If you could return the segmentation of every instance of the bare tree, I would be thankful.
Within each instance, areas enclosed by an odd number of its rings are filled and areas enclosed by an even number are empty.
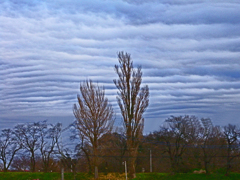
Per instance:
[[[48,172],[49,171],[50,163],[51,158],[54,153],[57,146],[57,141],[58,143],[61,134],[61,130],[62,124],[60,123],[58,123],[54,125],[50,124],[46,124],[46,122],[40,126],[40,133],[39,131],[40,137],[40,150],[42,161],[43,170],[44,172]]]
[[[93,152],[93,162],[95,169],[95,178],[97,178],[98,170],[97,165],[98,167],[98,142],[101,137],[106,133],[110,132],[112,128],[114,121],[113,115],[114,115],[112,107],[109,103],[107,98],[105,96],[105,90],[97,85],[94,85],[91,80],[87,80],[80,84],[80,95],[77,96],[78,101],[78,105],[74,104],[73,110],[77,123],[77,128],[82,135],[80,136],[83,137],[91,144]]]
[[[39,148],[40,144],[39,145],[40,133],[39,134],[41,125],[45,122],[44,121],[42,122],[38,122],[22,124],[17,124],[19,125],[15,126],[14,131],[16,137],[18,141],[26,151],[30,153],[30,168],[33,173],[35,171],[36,157],[36,152]]]
[[[82,132],[79,132],[77,124],[77,122],[76,122],[72,124],[73,129],[71,129],[72,136],[71,134],[70,140],[73,141],[77,140],[75,148],[76,156],[80,156],[80,157],[84,155],[85,155],[87,161],[88,167],[88,171],[91,175],[91,169],[92,171],[91,164],[90,156],[91,154],[91,148],[89,148],[90,146],[89,141],[86,141]]]
[[[171,165],[172,173],[174,173],[178,172],[181,167],[180,165],[183,163],[182,158],[183,153],[186,151],[186,147],[190,144],[190,140],[192,132],[191,127],[190,129],[188,124],[190,116],[180,116],[176,117],[172,116],[170,118],[166,119],[164,125],[160,128],[161,141],[165,143],[165,147],[163,153],[167,153],[169,156]]]
[[[7,172],[17,152],[18,151],[22,148],[20,144],[18,143],[17,142],[14,134],[11,129],[3,129],[0,135],[0,160],[2,160],[3,166],[3,171],[6,172]]]
[[[202,151],[203,157],[204,166],[207,174],[211,173],[210,172],[209,165],[213,160],[220,152],[219,150],[222,149],[224,143],[223,142],[222,133],[220,127],[211,125],[213,123],[209,123],[208,122],[209,126],[204,125],[204,122],[206,122],[206,120],[210,122],[211,121],[208,117],[207,119],[203,118],[200,120],[203,122],[204,128],[201,129],[200,137],[198,141],[198,145]]]
[[[118,76],[118,80],[114,80],[114,82],[119,92],[118,91],[117,101],[120,108],[124,123],[126,133],[127,141],[127,146],[130,158],[130,165],[129,169],[131,178],[136,178],[135,169],[135,163],[137,155],[137,151],[141,139],[144,126],[144,121],[143,114],[148,106],[149,102],[149,90],[148,86],[140,87],[142,82],[142,74],[141,67],[134,69],[130,54],[122,52],[119,52],[118,55],[119,65],[115,65],[115,70]]]
[[[18,171],[26,171],[30,169],[30,157],[28,156],[24,153],[22,154],[20,154],[13,159],[13,164],[12,162],[11,168]]]
[[[125,134],[116,128],[115,132],[106,134],[101,138],[99,143],[101,147],[101,155],[104,157],[102,163],[105,167],[105,171],[106,173],[109,171],[118,171],[122,173],[124,172],[124,167],[122,164],[126,159],[126,157],[124,156],[127,149],[126,142]]]
[[[223,134],[226,141],[227,148],[227,162],[226,171],[226,175],[230,175],[229,174],[231,168],[231,164],[232,160],[240,155],[239,150],[239,144],[240,130],[238,126],[230,124],[227,124],[229,125],[223,127]]]

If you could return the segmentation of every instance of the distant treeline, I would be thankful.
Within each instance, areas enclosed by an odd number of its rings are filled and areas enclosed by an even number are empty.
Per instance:
[[[165,120],[158,130],[143,136],[138,140],[141,142],[138,148],[138,154],[136,162],[136,172],[170,172],[174,173],[183,172],[190,172],[196,169],[205,169],[207,173],[219,171],[223,172],[227,174],[231,171],[238,172],[240,163],[240,143],[239,139],[240,135],[240,128],[235,125],[229,124],[225,126],[215,126],[210,119],[204,118],[200,119],[195,116],[186,116],[171,117]],[[66,144],[61,142],[62,130],[61,123],[51,124],[46,121],[39,122],[20,124],[11,129],[2,129],[0,137],[0,149],[1,169],[4,171],[12,170],[21,171],[31,171],[56,172],[60,171],[61,167],[65,167],[65,172],[93,172],[94,169],[92,159],[95,159],[92,149],[91,143],[85,139],[80,137],[73,123],[68,129],[72,133],[68,133],[70,141]],[[98,143],[98,155],[99,162],[98,166],[100,172],[124,172],[124,167],[123,162],[129,162],[132,157],[127,153],[126,135],[122,128],[117,128],[113,131],[102,135]]]

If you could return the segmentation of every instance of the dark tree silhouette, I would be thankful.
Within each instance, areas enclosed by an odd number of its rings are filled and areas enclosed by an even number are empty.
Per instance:
[[[118,55],[119,65],[115,65],[115,70],[118,76],[118,80],[113,80],[118,90],[117,102],[120,108],[124,123],[125,131],[126,131],[127,143],[128,152],[130,157],[129,167],[130,177],[135,178],[136,177],[135,170],[135,163],[137,155],[137,150],[142,137],[142,134],[144,126],[144,121],[143,114],[148,106],[149,102],[149,90],[148,86],[140,87],[142,82],[142,74],[141,67],[134,69],[130,54],[122,52],[119,52]]]
[[[191,143],[189,142],[192,132],[192,130],[189,125],[190,119],[189,121],[190,117],[188,116],[181,116],[175,117],[173,116],[165,120],[164,127],[163,125],[160,129],[161,140],[165,143],[165,147],[163,152],[168,154],[170,159],[172,173],[180,172],[179,171],[181,163],[183,163],[182,158],[183,153],[186,151],[186,146]]]
[[[3,171],[6,172],[7,172],[16,154],[22,147],[16,140],[15,135],[11,129],[3,129],[0,135],[0,160],[2,161],[3,165]]]
[[[229,124],[223,127],[223,134],[226,141],[227,151],[227,160],[226,171],[226,175],[230,175],[229,174],[231,168],[231,164],[232,160],[240,155],[239,150],[239,144],[240,130],[238,126],[230,124]]]
[[[30,157],[23,153],[18,155],[13,159],[13,161],[11,167],[13,169],[17,171],[26,171],[30,169]]]
[[[18,141],[26,151],[30,153],[30,168],[32,172],[35,172],[36,156],[36,152],[39,148],[40,146],[39,142],[40,136],[40,130],[42,125],[46,123],[44,121],[42,122],[38,122],[23,124],[17,124],[19,125],[15,126],[14,131],[16,137]]]
[[[51,158],[56,151],[57,145],[57,144],[59,141],[61,134],[62,124],[60,123],[54,124],[56,125],[48,124],[45,123],[41,125],[39,133],[40,137],[40,150],[42,162],[44,172],[48,172],[49,170]]]
[[[216,126],[213,126],[209,118],[202,118],[201,121],[203,122],[204,128],[201,129],[200,136],[198,143],[198,145],[202,151],[203,157],[204,166],[207,174],[211,173],[210,172],[209,165],[213,160],[219,153],[219,149],[220,149],[224,146],[222,133],[220,127]],[[207,122],[208,120],[208,126],[205,125],[204,122]]]

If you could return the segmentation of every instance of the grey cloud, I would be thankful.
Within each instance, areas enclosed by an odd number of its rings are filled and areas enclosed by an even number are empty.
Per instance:
[[[205,117],[211,117],[217,124],[224,124],[224,118],[238,117],[240,87],[239,83],[240,75],[239,71],[240,65],[239,60],[240,54],[239,49],[240,41],[239,5],[237,1],[208,1],[204,0],[192,1],[160,1],[156,0],[146,1],[120,1],[98,0],[93,2],[88,0],[78,1],[72,0],[68,1],[58,0],[51,1],[23,0],[5,0],[0,2],[0,34],[1,38],[0,45],[0,91],[1,95],[0,108],[0,120],[3,126],[9,126],[9,121],[15,123],[19,121],[24,122],[36,120],[50,119],[54,122],[58,119],[69,121],[73,121],[72,106],[76,101],[76,97],[79,92],[79,83],[89,78],[105,87],[107,96],[117,113],[118,125],[121,121],[120,113],[116,100],[117,90],[113,82],[117,77],[114,71],[114,65],[118,63],[116,53],[123,50],[131,53],[135,65],[141,65],[143,72],[143,83],[150,86],[150,106],[145,114],[146,132],[159,126],[164,119],[171,115],[177,115],[190,114]]]
[[[189,1],[183,4],[172,1],[168,1],[167,5],[164,1],[150,1],[143,3],[138,4],[130,3],[135,1],[128,1],[129,3],[122,1],[118,0],[114,1],[104,1],[100,0],[94,1],[81,0],[83,1],[62,1],[59,0],[55,1],[43,1],[40,3],[36,1],[31,2],[29,1],[20,1],[20,3],[15,1],[7,1],[8,6],[13,7],[12,12],[17,11],[21,11],[21,6],[26,6],[25,10],[26,12],[21,12],[34,18],[37,10],[39,10],[35,7],[41,3],[42,9],[49,8],[50,12],[58,13],[62,11],[65,13],[73,14],[81,12],[88,13],[94,13],[99,16],[104,15],[104,16],[109,15],[118,18],[123,19],[131,24],[144,24],[155,23],[160,22],[168,24],[203,24],[230,23],[234,24],[239,23],[239,18],[240,14],[238,10],[240,5],[236,2],[232,2],[220,1],[216,2],[196,1],[193,3]],[[30,13],[34,11],[35,13]]]
[[[127,1],[130,3],[124,3],[121,1],[94,1],[94,3],[90,1],[78,1],[80,2],[72,1],[71,3],[64,1],[58,1],[58,8],[63,6],[69,8],[69,11],[79,12],[81,10],[89,12],[96,13],[112,14],[119,18],[123,18],[130,23],[137,24],[145,24],[161,22],[169,24],[198,24],[229,23],[239,23],[239,18],[240,14],[238,10],[240,5],[236,2],[235,3],[231,2],[228,3],[219,1],[220,2],[212,2],[200,1],[193,3],[189,2],[188,5],[185,0],[184,5],[171,1],[167,4],[163,2],[157,1],[150,1],[142,3],[136,5],[131,1]],[[53,1],[52,5],[56,7],[56,3]]]

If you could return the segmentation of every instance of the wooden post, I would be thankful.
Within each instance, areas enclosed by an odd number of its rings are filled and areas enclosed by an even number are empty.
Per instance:
[[[126,180],[127,180],[127,164],[125,160],[125,170]]]
[[[152,172],[152,157],[151,148],[150,151],[150,172]]]
[[[95,173],[93,174],[95,174],[94,178],[97,179],[98,179],[98,168],[99,167],[95,166]]]
[[[62,166],[61,171],[61,180],[64,180],[64,168]]]

